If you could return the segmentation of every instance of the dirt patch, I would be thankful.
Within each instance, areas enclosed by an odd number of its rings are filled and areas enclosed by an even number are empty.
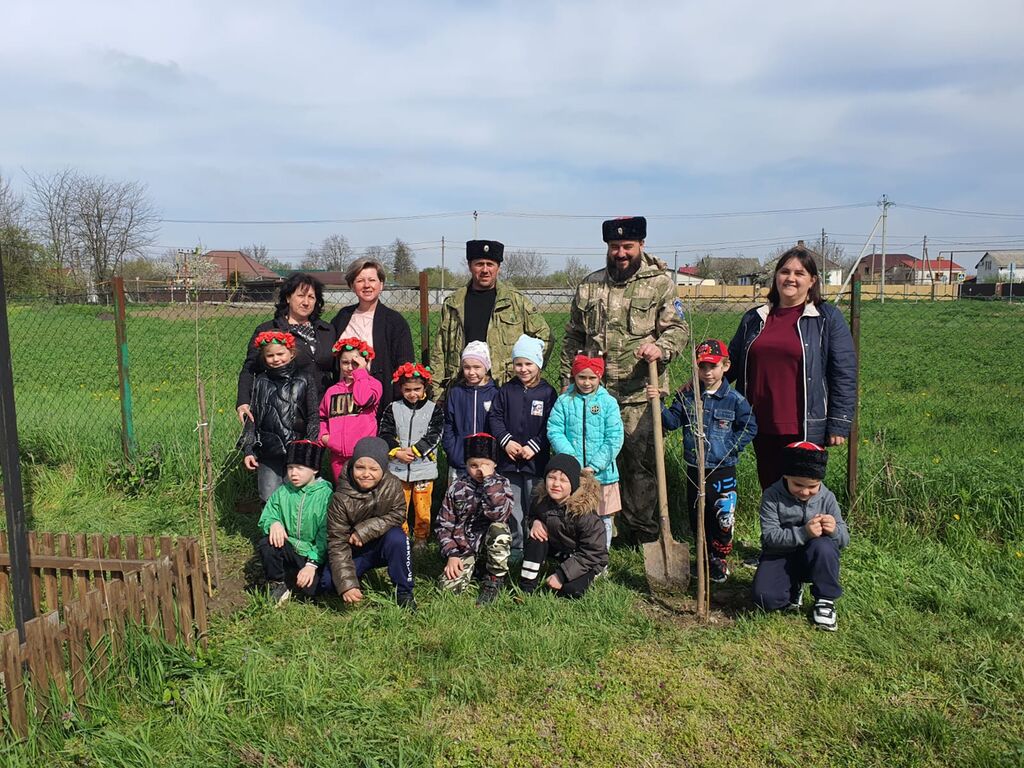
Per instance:
[[[254,557],[243,552],[237,553],[221,554],[220,561],[221,578],[208,605],[210,612],[220,616],[228,616],[247,606],[249,601],[247,589],[249,582],[246,575],[249,568],[249,562]]]

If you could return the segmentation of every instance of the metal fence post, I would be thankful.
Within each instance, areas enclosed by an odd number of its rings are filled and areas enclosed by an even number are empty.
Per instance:
[[[848,445],[847,468],[847,503],[852,513],[856,496],[858,472],[860,371],[861,367],[860,358],[861,300],[861,281],[858,274],[851,283],[851,303],[850,324],[858,370],[855,398],[850,437]]]
[[[419,300],[421,335],[421,359],[423,365],[430,365],[430,360],[429,342],[430,338],[429,317],[429,294],[428,273],[425,269],[419,272]]]
[[[11,575],[14,619],[21,643],[26,642],[25,623],[35,617],[29,577],[29,556],[15,406],[11,350],[7,316],[6,293],[3,270],[3,250],[0,246],[0,364],[0,436],[2,440],[2,453],[0,459],[3,475],[3,484]]]
[[[132,394],[129,377],[129,364],[126,319],[124,281],[122,277],[114,277],[112,283],[115,305],[115,322],[122,429],[121,433],[122,447],[125,458],[130,461],[134,458],[137,447],[133,420]]]

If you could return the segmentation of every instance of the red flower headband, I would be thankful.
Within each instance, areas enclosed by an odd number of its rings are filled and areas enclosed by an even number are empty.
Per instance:
[[[430,368],[419,364],[406,363],[397,368],[393,375],[392,381],[397,383],[400,379],[407,378],[411,379],[420,378],[427,383],[432,382],[432,374]]]
[[[261,348],[269,344],[279,344],[283,345],[290,350],[294,349],[295,343],[295,337],[291,333],[276,331],[266,331],[258,334],[254,339],[252,344],[254,348]]]
[[[602,378],[605,370],[605,360],[602,356],[588,357],[582,353],[575,356],[571,368],[571,375],[574,376],[584,370],[588,369],[593,371],[599,379]]]
[[[373,360],[375,356],[374,349],[359,338],[348,338],[340,339],[333,345],[332,349],[334,356],[339,356],[345,351],[356,351],[369,362]]]

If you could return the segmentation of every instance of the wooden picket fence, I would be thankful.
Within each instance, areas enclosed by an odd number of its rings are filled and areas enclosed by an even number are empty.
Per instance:
[[[0,633],[0,658],[7,723],[16,735],[24,738],[28,732],[28,695],[31,687],[37,716],[66,711],[72,699],[81,704],[91,683],[101,680],[113,669],[125,646],[126,630],[133,624],[165,643],[206,646],[207,626],[206,583],[197,541],[193,538],[114,536],[75,534],[29,533],[30,579],[36,617],[25,624],[26,641],[22,644],[15,629]],[[0,622],[8,626],[13,608],[6,534],[0,532]]]

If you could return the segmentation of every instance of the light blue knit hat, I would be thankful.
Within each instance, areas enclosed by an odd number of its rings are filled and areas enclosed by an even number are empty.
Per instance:
[[[544,343],[539,339],[523,334],[518,339],[515,343],[512,350],[512,357],[513,361],[517,358],[524,358],[536,364],[539,368],[543,368],[543,361]]]

